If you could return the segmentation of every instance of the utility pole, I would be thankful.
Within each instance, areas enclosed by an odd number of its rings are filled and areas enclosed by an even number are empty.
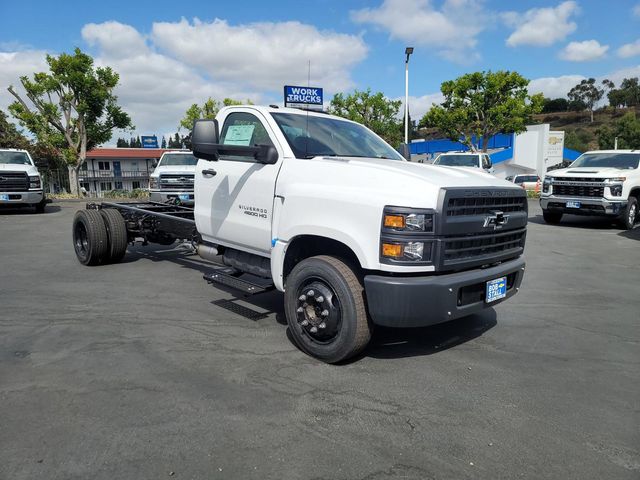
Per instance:
[[[406,47],[405,52],[406,57],[405,64],[405,144],[409,145],[409,129],[408,125],[409,113],[408,99],[409,79],[408,72],[409,58],[415,48],[411,47]]]

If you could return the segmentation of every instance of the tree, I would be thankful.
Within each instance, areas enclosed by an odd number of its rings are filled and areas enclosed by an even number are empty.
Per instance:
[[[202,106],[194,103],[186,110],[184,117],[180,121],[178,128],[179,131],[182,127],[183,128],[190,132],[192,130],[194,122],[199,119],[214,119],[221,108],[225,106],[244,105],[253,105],[253,103],[248,99],[244,102],[229,98],[224,98],[222,102],[220,102],[209,97],[207,101],[204,102]]]
[[[420,126],[434,127],[449,138],[467,145],[473,151],[481,150],[486,152],[489,139],[497,133],[520,133],[526,130],[526,126],[532,115],[541,111],[544,97],[541,93],[531,96],[526,92],[529,81],[516,72],[504,71],[492,71],[467,74],[456,79],[442,83],[441,90],[445,98],[441,105],[433,105],[420,122]]]
[[[564,147],[575,150],[580,152],[584,152],[590,149],[589,144],[595,138],[591,132],[581,128],[565,132]]]
[[[636,106],[640,105],[640,85],[638,77],[631,78],[626,78],[621,82],[620,89],[622,90],[626,106]]]
[[[9,122],[6,114],[0,109],[0,148],[5,148],[28,149],[31,145],[30,141],[19,131],[13,123]]]
[[[572,88],[568,93],[568,97],[570,101],[576,101],[583,102],[586,108],[590,113],[591,122],[594,122],[593,113],[596,104],[604,96],[604,89],[597,87],[595,78],[590,78],[588,79],[584,79],[577,85]]]
[[[355,121],[364,125],[380,136],[390,144],[395,146],[402,142],[403,136],[403,121],[398,120],[398,115],[402,102],[398,100],[387,99],[382,92],[372,93],[370,87],[365,91],[356,90],[351,94],[345,95],[341,93],[335,94],[329,105],[328,111],[335,115]]]
[[[161,143],[161,147],[162,149],[166,149],[167,148],[167,144],[166,139],[163,135]]]
[[[548,98],[544,98],[543,103],[542,109],[542,113],[546,113],[565,112],[569,109],[569,102],[564,98],[558,98],[552,99]]]
[[[116,146],[119,148],[125,148],[129,147],[129,143],[125,140],[127,139],[119,138],[117,140]]]
[[[614,148],[616,136],[618,139],[618,148],[627,149],[640,149],[640,121],[633,112],[629,112],[613,123],[613,128],[605,126],[597,130],[599,148],[604,149],[609,149]]]
[[[119,76],[109,67],[94,68],[93,58],[76,48],[73,55],[64,53],[56,57],[47,54],[48,72],[35,73],[32,80],[25,76],[21,77],[20,81],[26,93],[26,101],[11,85],[7,89],[17,100],[9,106],[10,112],[41,142],[52,145],[64,145],[63,154],[68,164],[71,192],[77,195],[79,191],[78,172],[85,160],[87,151],[92,148],[111,139],[113,130],[132,128],[131,118],[117,103],[117,97],[112,93],[119,80]]]

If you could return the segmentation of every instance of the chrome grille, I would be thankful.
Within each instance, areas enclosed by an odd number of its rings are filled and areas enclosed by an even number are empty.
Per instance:
[[[604,197],[604,186],[582,185],[565,185],[567,184],[559,185],[553,184],[553,188],[552,193],[555,195],[566,196],[589,197]]]
[[[189,191],[193,191],[194,187],[194,174],[161,174],[159,180],[159,186],[161,190],[172,190]]]

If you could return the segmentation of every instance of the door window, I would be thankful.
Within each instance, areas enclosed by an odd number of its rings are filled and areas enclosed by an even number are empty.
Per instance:
[[[274,146],[262,122],[254,115],[250,113],[241,112],[237,112],[231,114],[227,117],[223,126],[220,138],[220,143],[224,145],[252,146],[261,145],[265,145]],[[230,155],[226,155],[220,158],[231,160],[240,161],[255,162],[254,158],[250,156]]]

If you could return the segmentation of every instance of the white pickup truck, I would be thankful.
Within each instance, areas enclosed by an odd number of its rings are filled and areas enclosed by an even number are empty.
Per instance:
[[[483,170],[488,173],[493,173],[493,168],[491,159],[488,153],[466,152],[443,152],[434,160],[433,165],[459,167],[477,168]]]
[[[0,149],[0,205],[10,206],[31,207],[35,207],[35,213],[42,213],[45,211],[46,201],[43,190],[41,177],[31,157],[27,151],[14,149]]]
[[[175,202],[187,205],[193,205],[194,201],[194,175],[197,159],[193,156],[191,152],[180,151],[164,152],[150,177],[150,200],[158,202]]]
[[[640,150],[602,150],[585,152],[567,168],[548,172],[544,179],[540,199],[544,220],[549,223],[556,224],[560,222],[564,214],[596,216],[606,216],[617,219],[627,229],[632,229],[640,219],[638,212],[640,197]]]
[[[523,259],[528,211],[525,190],[485,173],[465,168],[443,168],[408,162],[378,136],[360,124],[329,115],[275,107],[235,106],[221,109],[216,120],[196,121],[192,135],[192,149],[198,160],[195,175],[195,208],[154,204],[92,203],[75,215],[73,230],[75,251],[80,262],[87,265],[119,261],[125,253],[127,243],[139,239],[166,244],[177,238],[191,240],[200,256],[217,263],[204,278],[250,295],[274,288],[284,293],[284,309],[292,337],[304,352],[332,364],[357,354],[368,344],[374,324],[395,327],[427,326],[466,316],[508,299],[518,291],[526,267]]]

